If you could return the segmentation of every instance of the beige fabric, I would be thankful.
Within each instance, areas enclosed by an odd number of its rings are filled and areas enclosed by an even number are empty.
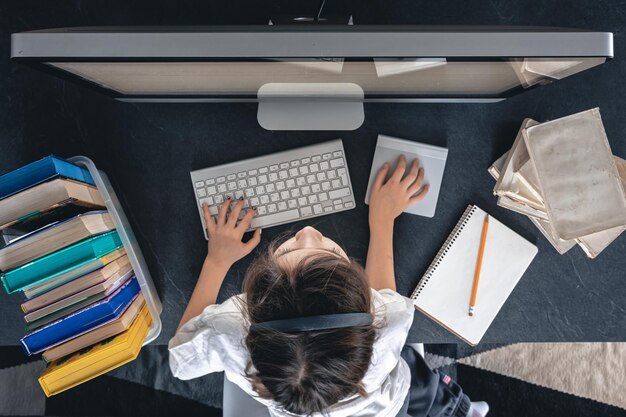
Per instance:
[[[624,392],[626,385],[625,371],[626,367],[626,343],[520,343],[481,353],[459,360],[459,362],[468,365],[574,395],[598,401],[626,409],[626,396]]]

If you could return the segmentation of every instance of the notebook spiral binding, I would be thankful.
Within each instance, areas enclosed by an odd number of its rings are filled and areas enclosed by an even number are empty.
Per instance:
[[[477,208],[475,205],[469,205],[466,209],[458,222],[446,240],[430,265],[427,269],[416,288],[411,295],[410,299],[416,299],[424,288],[451,247],[454,243],[465,226]]]

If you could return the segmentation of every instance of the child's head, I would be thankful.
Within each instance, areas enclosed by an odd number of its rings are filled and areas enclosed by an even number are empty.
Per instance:
[[[251,356],[252,366],[248,373],[260,397],[271,398],[293,413],[308,414],[323,412],[338,401],[353,394],[365,395],[361,382],[370,363],[376,333],[374,325],[369,325],[296,333],[285,333],[270,329],[257,330],[248,334],[246,344]],[[267,255],[256,260],[247,272],[244,284],[247,314],[251,324],[275,320],[336,313],[372,313],[371,293],[365,272],[361,266],[350,260],[339,246],[312,228],[305,228],[278,247],[272,245]]]

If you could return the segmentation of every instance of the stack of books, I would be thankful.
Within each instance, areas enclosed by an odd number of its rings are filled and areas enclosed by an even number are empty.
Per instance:
[[[24,315],[26,334],[20,341],[27,356],[41,353],[48,366],[39,380],[47,396],[56,394],[95,377],[136,358],[150,328],[152,320],[138,282],[113,220],[88,170],[51,155],[0,177],[0,280],[8,294],[22,292],[26,299],[21,305]]]
[[[598,108],[589,110],[544,123],[539,123],[531,119],[524,120],[511,149],[492,164],[488,171],[496,180],[494,193],[498,198],[498,205],[525,215],[529,218],[559,253],[563,254],[576,245],[580,246],[589,258],[595,258],[626,230],[626,161],[612,154]]]

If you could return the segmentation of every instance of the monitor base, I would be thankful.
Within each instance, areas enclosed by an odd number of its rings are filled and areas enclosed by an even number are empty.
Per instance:
[[[259,103],[257,117],[259,123],[264,129],[271,130],[336,130],[343,131],[354,130],[360,127],[364,120],[363,100],[364,96],[363,90],[357,85],[350,83],[269,83],[262,86],[258,92]]]

